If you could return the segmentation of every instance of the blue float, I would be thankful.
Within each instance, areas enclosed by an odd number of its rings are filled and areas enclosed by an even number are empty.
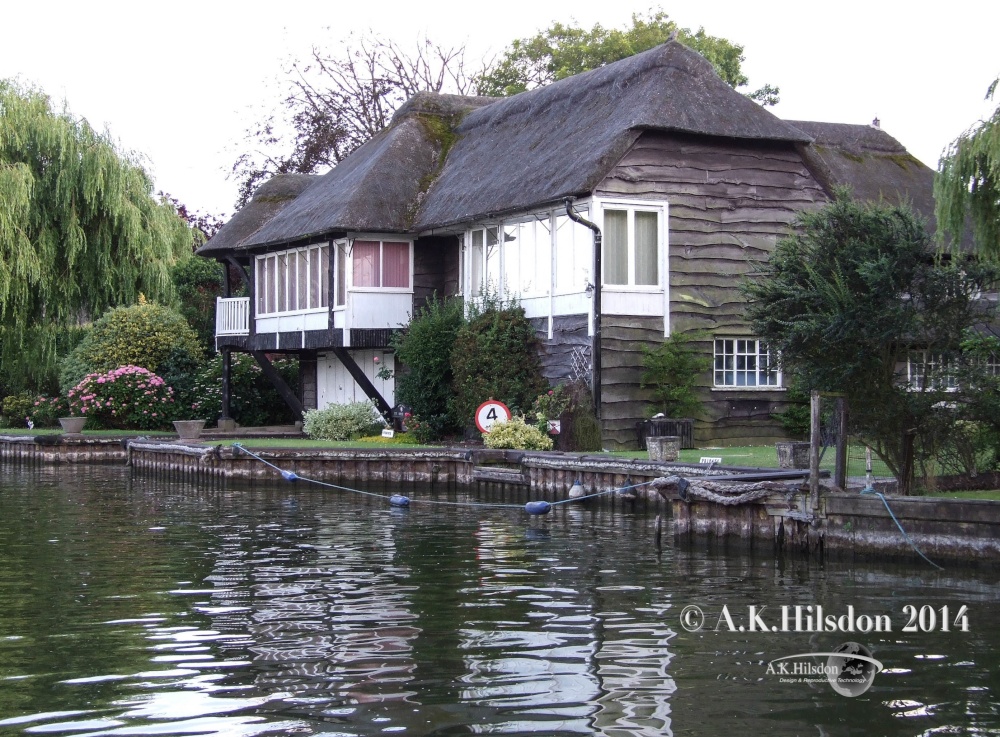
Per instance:
[[[390,497],[389,502],[391,506],[398,507],[408,507],[410,504],[410,500],[407,496],[395,494]]]
[[[281,473],[282,477],[287,481],[292,482],[299,480],[299,477],[293,471],[282,470]]]
[[[546,501],[535,501],[526,503],[525,510],[529,515],[544,515],[549,513],[551,509],[551,504]]]

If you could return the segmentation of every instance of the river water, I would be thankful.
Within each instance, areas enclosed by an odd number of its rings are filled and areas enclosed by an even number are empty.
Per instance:
[[[223,488],[143,477],[120,468],[36,469],[0,465],[0,735],[216,735],[323,734],[327,737],[383,735],[719,735],[731,730],[772,735],[1000,735],[1000,575],[993,569],[816,561],[719,551],[678,549],[667,531],[661,551],[655,547],[653,514],[605,507],[556,507],[548,517],[529,517],[521,509],[423,503],[398,511],[377,497],[326,490],[302,484]],[[825,664],[825,656],[786,657],[832,651],[850,641],[866,646],[883,667],[866,692],[843,697],[823,677],[781,670],[781,664]],[[816,606],[833,616],[832,631],[815,632]],[[463,490],[437,501],[474,502]],[[892,631],[859,632],[877,621]]]

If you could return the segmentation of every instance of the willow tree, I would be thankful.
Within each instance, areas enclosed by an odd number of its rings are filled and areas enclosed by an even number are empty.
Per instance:
[[[86,121],[54,107],[47,95],[37,89],[0,79],[0,374],[10,389],[33,385],[30,376],[16,376],[29,352],[34,373],[52,373],[57,343],[66,330],[115,305],[135,303],[140,293],[154,300],[169,300],[171,293],[170,265],[189,255],[192,233],[171,205],[153,196],[152,181],[133,155],[119,149],[108,133],[97,133]]]
[[[1000,105],[989,119],[972,127],[949,145],[939,161],[939,171],[935,184],[936,214],[942,229],[958,241],[965,230],[967,218],[971,221],[975,242],[979,252],[986,256],[1000,259]],[[987,101],[993,98],[1000,79],[991,83],[986,96]]]

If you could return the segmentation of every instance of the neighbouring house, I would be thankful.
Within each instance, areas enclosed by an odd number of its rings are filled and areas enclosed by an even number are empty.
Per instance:
[[[704,410],[694,427],[697,440],[729,444],[778,440],[782,433],[771,416],[784,402],[782,379],[766,346],[748,331],[737,285],[752,260],[767,255],[801,210],[824,205],[838,186],[850,186],[858,198],[905,200],[926,217],[932,216],[932,172],[877,126],[783,121],[723,83],[706,59],[675,41],[629,58],[504,100],[419,93],[400,108],[389,126],[324,176],[276,175],[198,253],[240,268],[250,296],[218,300],[217,342],[227,360],[231,350],[252,352],[268,371],[267,353],[298,353],[302,376],[299,396],[283,389],[290,406],[300,409],[372,397],[386,410],[394,403],[392,378],[380,378],[379,368],[395,366],[389,337],[432,292],[477,300],[486,288],[518,298],[539,333],[545,377],[554,384],[580,374],[596,376],[605,448],[635,447],[637,422],[647,417],[650,393],[640,386],[642,345],[655,346],[673,331],[701,330],[710,338],[699,344],[715,361],[703,390]]]

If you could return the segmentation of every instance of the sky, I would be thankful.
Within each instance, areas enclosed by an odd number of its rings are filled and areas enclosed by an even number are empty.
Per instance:
[[[983,101],[988,86],[1000,73],[1000,48],[994,36],[1000,25],[1000,2],[957,0],[947,3],[843,0],[837,3],[678,0],[670,3],[527,0],[505,0],[501,3],[299,0],[263,4],[250,0],[177,0],[169,3],[49,0],[3,8],[0,77],[33,84],[100,130],[108,130],[124,149],[137,153],[153,176],[157,190],[168,192],[194,211],[220,216],[233,213],[238,184],[228,173],[246,145],[246,130],[278,105],[290,60],[306,58],[312,46],[334,49],[352,34],[374,31],[406,46],[423,34],[444,46],[466,45],[467,66],[496,56],[511,40],[530,36],[555,21],[623,28],[634,13],[660,7],[682,27],[705,30],[744,46],[744,71],[753,90],[767,82],[780,88],[782,102],[769,110],[783,119],[868,124],[875,118],[916,157],[933,168],[946,145],[1000,103]]]

